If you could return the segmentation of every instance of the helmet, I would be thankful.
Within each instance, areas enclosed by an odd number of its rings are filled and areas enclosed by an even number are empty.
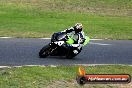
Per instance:
[[[74,27],[76,32],[81,32],[83,27],[81,23],[76,23]]]

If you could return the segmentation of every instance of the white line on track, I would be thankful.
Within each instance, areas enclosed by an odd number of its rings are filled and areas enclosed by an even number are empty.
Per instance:
[[[52,39],[50,38],[38,38],[41,39]]]
[[[109,44],[97,43],[90,42],[90,44],[101,45],[103,46],[110,45],[112,44]],[[92,40],[104,40],[102,39],[89,39]],[[52,39],[50,38],[38,38],[41,39]]]
[[[110,44],[97,43],[90,42],[90,44],[101,45],[105,45],[103,46],[108,45],[112,45]],[[0,37],[2,39],[6,39],[13,38],[15,37]],[[40,39],[44,39],[48,40],[52,38],[37,38]],[[104,40],[102,39],[89,39],[92,40]]]
[[[92,40],[104,40],[102,39],[89,39]]]
[[[0,68],[6,68],[17,67],[21,67],[26,66],[31,67],[35,66],[44,67],[48,66],[53,67],[57,67],[57,65],[22,65],[18,66],[0,66]]]
[[[104,65],[102,66],[107,65],[116,65],[118,64],[73,64],[76,66],[97,66]],[[125,66],[132,66],[132,65],[119,64],[118,65]]]
[[[52,67],[63,66],[61,65],[22,65],[18,66],[0,66],[0,68],[6,68],[17,67],[21,67],[26,66],[31,67],[35,66],[44,67],[48,66]],[[103,65],[101,66],[108,65],[115,65],[117,64],[71,64],[68,66],[96,66]],[[124,64],[119,64],[117,65],[125,66],[127,66]],[[132,65],[127,65],[128,66],[132,66]],[[65,66],[65,65],[64,64],[64,66]]]
[[[90,44],[101,45],[105,46],[106,45],[112,45],[110,44],[98,43],[90,42]]]
[[[13,37],[0,37],[1,38],[7,39],[10,38],[15,38]],[[40,39],[47,39],[47,40],[52,38],[37,38]],[[89,39],[92,40],[104,40],[102,39]]]
[[[0,68],[6,68],[10,66],[8,66],[0,66]]]
[[[0,38],[4,38],[6,39],[9,38],[13,38],[11,37],[0,37]]]
[[[104,40],[102,39],[89,39],[92,40]],[[41,39],[52,39],[50,38],[38,38]]]

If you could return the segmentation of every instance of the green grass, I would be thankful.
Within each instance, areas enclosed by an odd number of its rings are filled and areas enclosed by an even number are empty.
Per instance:
[[[52,88],[52,85],[54,88],[58,87],[57,88],[67,87],[74,88],[79,88],[81,87],[77,84],[75,79],[77,74],[78,68],[80,66],[67,66],[49,67],[43,67],[35,66],[31,67],[23,66],[25,67],[20,67],[2,68],[0,70],[0,88],[43,88],[47,87],[48,88]],[[111,65],[108,65],[104,66],[89,66],[87,67],[85,66],[86,73],[89,74],[130,74],[132,77],[132,66]],[[123,85],[116,85],[110,84],[104,85],[106,84],[102,84],[94,85],[96,84],[87,85],[87,84],[83,87],[89,88],[87,87],[92,88],[104,87],[107,88],[116,88],[121,86]],[[126,88],[128,85],[129,84],[126,84]]]
[[[132,39],[132,12],[131,14],[132,8],[132,1],[130,0],[79,0],[0,0],[0,36],[21,37],[50,37],[53,32],[55,32],[63,30],[72,26],[77,22],[79,22],[83,23],[85,33],[91,37],[89,38],[93,38],[114,39]]]

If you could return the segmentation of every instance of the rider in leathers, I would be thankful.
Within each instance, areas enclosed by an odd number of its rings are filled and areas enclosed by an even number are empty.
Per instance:
[[[81,23],[74,24],[76,25],[70,28],[65,30],[61,32],[64,32],[73,39],[74,39],[74,42],[75,44],[82,44],[85,41],[85,36],[83,31],[82,29],[83,27]],[[78,36],[79,36],[79,39]],[[80,40],[79,40],[80,39]]]
[[[85,37],[84,33],[82,29],[83,29],[83,27],[81,23],[76,23],[78,24],[74,24],[76,25],[72,27],[61,32],[64,32],[74,40],[74,44],[83,44],[85,41]],[[61,46],[64,47],[68,50],[70,49],[68,45],[69,44],[65,44]],[[80,53],[76,50],[72,51],[77,54]],[[78,49],[81,49],[82,46],[79,46]]]
[[[74,44],[79,44],[80,45],[84,43],[85,41],[85,37],[84,33],[82,29],[83,29],[83,25],[80,23],[76,23],[75,26],[72,27],[68,29],[66,29],[63,31],[56,33],[55,32],[53,36],[52,34],[52,40],[51,41],[57,40],[56,39],[56,35],[63,33],[64,33],[68,36],[74,40]],[[70,44],[66,44],[66,43],[61,46],[61,47],[65,48],[68,52],[71,48],[70,49],[71,45]],[[76,54],[80,53],[76,50],[72,52],[76,53],[74,54]],[[78,49],[80,50],[82,46],[79,46]]]

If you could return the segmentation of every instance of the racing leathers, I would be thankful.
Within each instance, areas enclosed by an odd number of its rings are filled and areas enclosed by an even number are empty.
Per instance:
[[[74,44],[83,44],[85,40],[85,36],[83,31],[79,32],[76,32],[74,27],[70,27],[72,28],[67,29],[61,32],[65,32],[67,35],[68,36],[74,40]]]
[[[73,48],[73,52],[76,54],[80,53],[80,52],[82,48],[82,46],[85,41],[85,36],[83,31],[78,32],[74,30],[76,29],[73,27],[70,28],[63,31],[61,32],[67,33],[65,34],[74,40],[74,43],[72,44],[78,44],[78,48],[77,46],[75,50]],[[67,51],[71,51],[69,50],[72,49],[72,45],[68,44],[63,44],[62,47],[64,47]]]

